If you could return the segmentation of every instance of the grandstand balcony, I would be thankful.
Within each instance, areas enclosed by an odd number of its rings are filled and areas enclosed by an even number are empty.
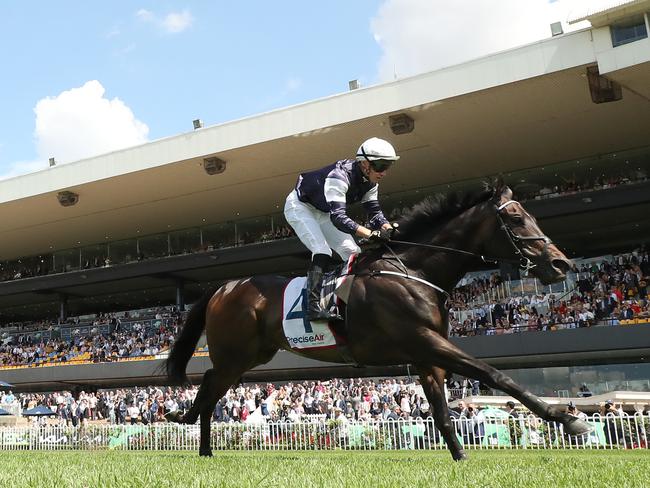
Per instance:
[[[306,267],[308,254],[296,238],[284,238],[265,242],[257,242],[181,255],[168,255],[122,264],[85,269],[9,281],[0,282],[0,309],[4,321],[33,319],[60,315],[63,299],[68,313],[80,314],[90,311],[110,311],[171,303],[181,291],[185,302],[191,302],[207,288],[227,280],[255,274],[270,273],[292,274],[302,272]],[[545,232],[573,257],[606,254],[629,247],[641,241],[643,235],[650,235],[650,222],[646,217],[650,212],[650,181],[644,180],[635,183],[528,200],[526,206],[540,221]],[[403,203],[421,199],[423,194],[419,192],[386,196],[387,208],[399,209]],[[502,273],[512,274],[516,278],[517,269],[501,269]]]

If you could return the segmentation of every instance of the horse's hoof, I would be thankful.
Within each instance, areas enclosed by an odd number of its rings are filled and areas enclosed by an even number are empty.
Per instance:
[[[459,453],[452,454],[454,461],[458,461],[458,462],[462,461],[466,461],[468,460],[468,456],[467,455],[464,451],[460,451]]]
[[[164,415],[165,419],[169,422],[178,423],[183,423],[182,414],[180,410],[175,410],[177,411],[170,412]]]
[[[588,433],[593,430],[593,426],[585,421],[577,418],[573,418],[564,423],[564,429],[567,434],[575,436],[583,435]]]
[[[213,455],[212,450],[202,451],[200,449],[199,454],[199,456],[202,457],[213,457]]]

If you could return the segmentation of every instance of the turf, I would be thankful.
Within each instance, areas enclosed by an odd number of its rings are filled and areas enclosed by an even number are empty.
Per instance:
[[[149,488],[173,486],[194,487],[377,487],[565,487],[647,487],[650,468],[650,452],[646,450],[627,451],[471,451],[469,462],[453,463],[448,453],[443,451],[351,452],[215,452],[215,458],[199,458],[195,452],[128,452],[106,451],[51,452],[0,452],[0,487],[144,487]]]

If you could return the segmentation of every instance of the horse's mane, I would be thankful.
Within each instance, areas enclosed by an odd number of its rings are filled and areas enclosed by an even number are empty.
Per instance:
[[[398,239],[405,240],[426,230],[430,230],[455,217],[474,206],[487,200],[495,195],[500,195],[507,188],[502,180],[500,178],[484,182],[480,189],[463,193],[455,192],[444,194],[440,193],[426,197],[423,201],[414,205],[411,209],[397,220],[399,227]]]

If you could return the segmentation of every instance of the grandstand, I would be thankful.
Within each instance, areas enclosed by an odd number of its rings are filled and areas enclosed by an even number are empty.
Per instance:
[[[0,231],[3,237],[0,291],[0,335],[3,342],[25,333],[23,324],[49,322],[45,327],[33,326],[34,334],[63,341],[115,331],[113,322],[94,324],[96,313],[112,314],[128,333],[137,322],[146,329],[177,326],[177,316],[156,318],[155,307],[173,306],[180,313],[207,289],[229,279],[261,273],[299,274],[306,268],[307,252],[288,230],[280,209],[298,173],[349,156],[366,137],[377,136],[391,140],[403,157],[382,185],[382,201],[387,214],[395,215],[430,193],[470,189],[486,177],[501,173],[555,242],[580,262],[609,260],[641,248],[650,233],[650,138],[650,40],[645,35],[622,43],[617,27],[650,10],[650,1],[587,15],[595,27],[555,37],[451,67],[206,128],[0,182]],[[552,333],[533,331],[522,334],[476,334],[454,339],[465,350],[511,372],[516,379],[528,385],[556,384],[555,394],[569,383],[629,382],[649,377],[650,327],[635,316],[631,327],[577,327]],[[166,380],[158,370],[168,344],[148,344],[151,353],[99,364],[81,345],[61,362],[61,354],[51,350],[40,361],[53,367],[4,366],[1,378],[26,391],[70,388],[76,385],[103,387],[161,384]],[[281,352],[268,364],[249,372],[247,380],[409,374],[409,365],[381,369],[335,366]],[[501,298],[542,294],[571,297],[573,282],[554,289],[542,289],[505,264],[498,270],[477,269],[477,273],[497,273],[508,286],[490,290]],[[194,381],[209,366],[205,351],[200,351],[188,367]],[[495,300],[490,296],[477,299],[475,310]],[[137,317],[116,314],[151,308]]]

